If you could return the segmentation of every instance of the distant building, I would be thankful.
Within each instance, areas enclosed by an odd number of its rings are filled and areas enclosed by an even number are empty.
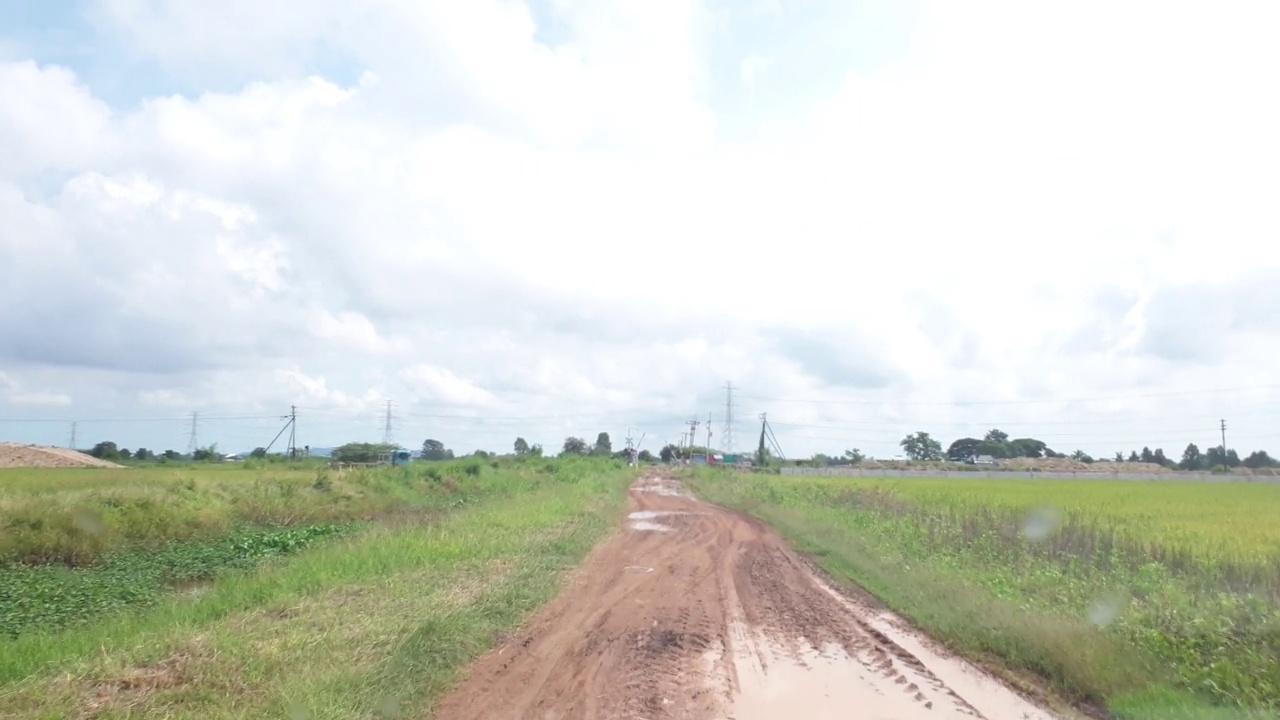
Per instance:
[[[984,466],[994,466],[999,465],[993,456],[987,455],[977,455],[970,457],[969,464]]]

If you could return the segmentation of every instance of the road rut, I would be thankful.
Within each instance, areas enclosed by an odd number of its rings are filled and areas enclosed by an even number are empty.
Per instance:
[[[536,613],[523,628],[478,660],[435,710],[436,720],[710,720],[714,719],[757,720],[852,718],[895,720],[969,718],[992,720],[1051,720],[1055,717],[968,663],[944,653],[893,616],[849,598],[829,586],[769,528],[758,520],[697,500],[669,477],[648,477],[632,485],[627,525],[593,550],[556,599]]]

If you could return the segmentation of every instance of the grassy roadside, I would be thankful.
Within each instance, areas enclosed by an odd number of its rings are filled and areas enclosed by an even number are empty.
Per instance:
[[[560,580],[615,523],[630,472],[610,462],[540,463],[536,473],[494,472],[494,490],[427,523],[412,514],[390,517],[343,539],[328,541],[287,558],[275,558],[256,570],[221,575],[199,595],[173,595],[145,612],[121,615],[73,632],[28,635],[0,643],[0,716],[18,718],[283,717],[298,718],[422,716],[460,668],[557,591]]]
[[[1192,552],[1182,559],[1177,545],[1131,547],[1099,529],[1102,513],[1071,512],[1038,544],[1019,533],[1034,505],[999,505],[1001,494],[1028,488],[966,485],[966,479],[935,487],[898,481],[753,476],[704,471],[691,474],[687,483],[705,499],[751,513],[769,522],[838,579],[859,585],[961,653],[1043,679],[1073,701],[1106,708],[1118,719],[1274,717],[1280,672],[1280,614],[1264,599],[1274,584],[1266,572],[1275,555],[1258,554],[1256,568],[1244,557]],[[1221,584],[1252,582],[1253,593],[1206,590],[1211,578]],[[1239,519],[1258,514],[1256,505],[1275,498],[1238,498]],[[1069,503],[1086,492],[1108,493],[1108,485],[1090,489],[1077,485],[1065,489]],[[1126,498],[1129,512],[1142,512],[1142,497]],[[1040,496],[1055,489],[1041,483],[1032,491]],[[1163,497],[1155,484],[1146,487],[1151,498]],[[1119,490],[1131,494],[1137,489],[1128,483]],[[1247,536],[1247,529],[1237,522],[1237,535]]]

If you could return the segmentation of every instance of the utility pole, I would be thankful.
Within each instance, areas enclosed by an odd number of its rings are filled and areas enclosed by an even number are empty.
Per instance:
[[[757,465],[761,466],[765,466],[766,439],[767,417],[767,413],[762,413],[758,416],[762,422],[762,424],[757,454]]]
[[[385,424],[383,440],[383,445],[390,445],[393,441],[393,428],[392,401],[388,399],[386,403],[385,420]]]
[[[77,424],[74,420],[71,425],[69,449],[74,450],[77,448]]]
[[[198,412],[193,411],[191,417],[191,423],[188,446],[188,453],[193,455],[198,448]]]
[[[1220,419],[1220,425],[1222,441],[1222,461],[1225,466],[1226,464],[1227,445],[1225,438],[1225,432],[1226,428],[1225,419]]]
[[[712,441],[711,414],[709,411],[708,416],[708,420],[706,424],[706,435],[707,439],[706,444],[708,455],[712,455]]]
[[[626,443],[626,452],[628,459],[629,466],[635,466],[638,461],[638,448],[634,445],[633,432],[634,428],[629,427],[627,432]]]
[[[725,386],[726,396],[725,415],[723,437],[722,443],[724,452],[728,454],[734,453],[735,449],[734,437],[733,390],[734,390],[732,381],[727,381]]]
[[[297,455],[296,436],[296,406],[291,405],[291,410],[289,420],[290,433],[289,440],[288,452],[291,459],[296,459]]]
[[[697,426],[701,424],[700,421],[695,418],[686,422],[690,426],[689,437],[689,450],[692,454],[692,449],[696,442],[696,432]]]

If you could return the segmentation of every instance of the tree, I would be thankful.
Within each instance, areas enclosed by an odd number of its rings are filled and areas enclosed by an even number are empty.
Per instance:
[[[930,461],[942,459],[942,451],[940,443],[932,438],[927,432],[921,431],[904,437],[900,444],[909,459],[917,461]]]
[[[530,450],[530,447],[527,441],[522,437],[517,437],[514,443],[514,451],[517,456],[523,456],[528,454]]]
[[[998,429],[992,429],[985,434],[984,439],[987,442],[1001,444],[1008,442],[1009,440],[1008,434]]]
[[[577,437],[568,437],[564,442],[562,449],[561,456],[580,455],[586,455],[589,451],[589,447],[584,439]]]
[[[1117,451],[1114,457],[1114,461],[1118,463],[1120,462],[1124,462],[1124,457],[1122,451]]]
[[[593,452],[593,454],[603,456],[608,456],[612,454],[612,448],[610,436],[607,432],[600,432],[597,437]]]
[[[143,447],[139,447],[133,454],[135,460],[142,461],[150,461],[155,459],[155,453]]]
[[[485,459],[491,458],[494,455],[482,449],[478,449],[472,453],[473,458],[474,457]]]
[[[267,451],[265,447],[258,447],[251,451],[250,456],[252,458],[258,459],[262,459],[266,457]]]
[[[132,452],[127,448],[122,448],[119,452],[120,459],[125,460],[130,460],[133,456]]]
[[[1184,470],[1196,470],[1201,467],[1202,457],[1198,448],[1194,443],[1190,443],[1184,451],[1179,467]]]
[[[1275,459],[1269,456],[1267,452],[1263,450],[1253,452],[1244,459],[1243,466],[1253,469],[1267,468],[1276,467],[1278,463]]]
[[[1078,449],[1070,457],[1074,460],[1086,463],[1093,463],[1094,459],[1089,455],[1083,451]]]
[[[647,449],[639,452],[637,456],[638,461],[643,462],[651,463],[655,461],[653,454]]]
[[[1131,451],[1131,452],[1128,458],[1128,462],[1132,463],[1136,463],[1141,461],[1140,457],[1136,451]]]
[[[196,449],[193,454],[192,459],[197,462],[209,462],[221,460],[221,456],[218,452],[217,443],[205,447]]]
[[[865,456],[858,448],[854,448],[845,451],[843,456],[845,460],[852,464],[857,464],[862,462],[865,460]]]
[[[1140,461],[1144,463],[1155,463],[1154,455],[1148,446],[1143,446],[1140,456]]]
[[[970,437],[966,437],[955,440],[948,448],[946,455],[948,460],[955,462],[966,462],[975,456],[986,453],[980,452],[979,448],[983,441]]]
[[[166,460],[176,460],[181,458],[181,454],[179,452],[169,449],[171,450],[165,450],[162,454],[162,458]]]
[[[1223,450],[1222,446],[1217,446],[1208,449],[1205,454],[1205,464],[1212,469],[1220,466],[1231,467],[1236,467],[1240,465],[1240,461],[1238,455],[1235,450],[1231,449]]]
[[[96,458],[110,460],[119,459],[120,453],[115,442],[108,441],[96,443],[88,454]]]
[[[1038,440],[1031,438],[1019,438],[1006,443],[1009,457],[1039,458],[1044,457],[1052,452],[1043,441]]]
[[[442,442],[434,439],[426,439],[423,443],[422,450],[420,458],[424,460],[449,460],[454,458],[453,452],[445,447]]]
[[[334,449],[332,459],[339,462],[354,463],[377,463],[387,454],[399,449],[395,444],[351,442]]]
[[[678,448],[673,444],[668,444],[660,449],[659,457],[663,463],[670,463],[678,456]]]
[[[1162,466],[1168,467],[1171,463],[1170,459],[1166,457],[1162,449],[1158,447],[1152,454],[1152,461]]]
[[[544,452],[541,444],[536,443],[531,446],[529,451],[529,455],[536,458],[540,458],[543,457]]]

